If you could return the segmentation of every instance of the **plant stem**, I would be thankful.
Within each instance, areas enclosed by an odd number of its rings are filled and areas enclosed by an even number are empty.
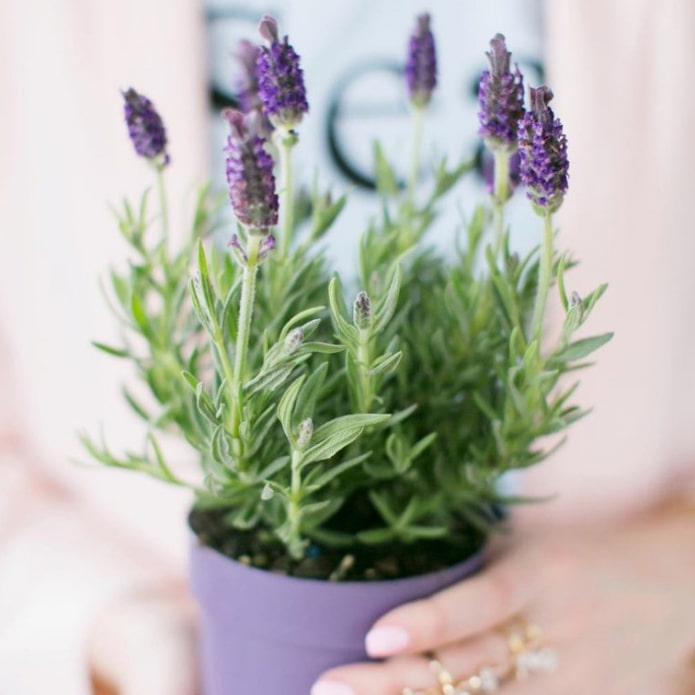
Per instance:
[[[282,264],[288,255],[294,230],[294,206],[292,164],[292,149],[297,141],[297,137],[294,133],[283,130],[279,130],[276,137],[280,163],[280,181],[282,222],[281,235],[279,240],[278,259]]]
[[[246,376],[250,329],[253,311],[256,287],[256,281],[259,261],[258,257],[262,236],[251,233],[249,237],[247,254],[248,259],[244,268],[242,281],[236,345],[231,386],[232,392],[232,400],[231,433],[235,441],[236,457],[243,455],[243,450],[240,439],[240,428],[243,411],[243,384]]]
[[[289,537],[288,548],[292,556],[296,559],[300,559],[302,554],[301,531],[300,527],[301,523],[300,505],[301,491],[301,453],[293,448],[291,456],[291,486],[287,510],[289,530]]]
[[[509,170],[510,152],[498,149],[494,151],[494,178],[493,201],[493,224],[494,236],[493,249],[495,257],[498,257],[503,248],[504,242],[504,208],[509,196]]]
[[[358,412],[369,412],[372,403],[373,397],[371,390],[371,382],[368,373],[371,363],[370,336],[368,329],[360,329],[357,356],[357,365],[359,373],[359,387]]]
[[[162,289],[163,307],[160,322],[160,338],[162,345],[165,350],[170,337],[169,317],[171,308],[170,275],[170,270],[168,254],[168,240],[169,230],[168,205],[164,180],[164,169],[161,165],[156,170],[156,177],[160,211],[161,231],[161,239],[158,250],[163,274],[163,285]]]
[[[540,346],[547,299],[552,278],[551,278],[553,259],[553,237],[552,216],[549,212],[544,215],[544,225],[543,238],[541,246],[540,255],[538,286],[534,309],[532,324],[532,339],[537,340]]]
[[[424,108],[417,105],[413,107],[411,168],[408,182],[407,195],[408,206],[412,210],[414,206],[414,197],[419,175],[423,129],[424,117]]]

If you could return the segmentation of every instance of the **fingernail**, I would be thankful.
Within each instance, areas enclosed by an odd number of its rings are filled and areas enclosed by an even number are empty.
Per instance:
[[[407,631],[401,627],[391,626],[375,627],[366,635],[366,649],[368,654],[373,657],[383,657],[392,655],[400,652],[408,646],[409,642],[409,636]]]
[[[315,683],[311,690],[311,695],[355,695],[354,690],[346,684],[333,681],[320,681]]]

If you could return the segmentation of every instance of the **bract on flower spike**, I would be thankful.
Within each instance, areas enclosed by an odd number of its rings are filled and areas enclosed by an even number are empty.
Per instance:
[[[273,159],[265,148],[265,141],[259,134],[259,115],[254,113],[247,116],[229,108],[224,114],[230,125],[230,132],[225,149],[226,155],[226,172],[231,204],[239,221],[250,229],[251,233],[269,234],[269,229],[278,223],[278,199],[273,171]]]
[[[410,100],[415,106],[423,107],[429,103],[433,91],[437,83],[437,65],[435,41],[430,27],[431,21],[430,15],[426,13],[417,17],[417,24],[409,40],[408,56],[405,68],[405,76]]]
[[[561,122],[555,116],[549,104],[554,95],[549,88],[543,86],[536,89],[531,88],[530,93],[531,108],[525,115],[519,125],[519,147],[521,180],[527,188],[527,195],[541,215],[555,212],[560,206],[568,187],[568,177],[569,163],[567,155],[567,143]]]
[[[500,149],[512,152],[517,148],[518,123],[524,114],[524,95],[523,78],[518,68],[511,72],[511,53],[507,50],[505,38],[502,34],[496,34],[490,42],[490,51],[486,52],[491,68],[482,72],[479,88],[479,119],[480,123],[479,134],[491,150]]]
[[[151,101],[146,96],[139,94],[134,88],[130,88],[122,93],[124,100],[124,113],[129,135],[137,154],[150,160],[161,167],[166,166],[170,161],[170,157],[166,151],[167,141],[166,132],[161,118]]]
[[[290,130],[298,125],[309,108],[299,56],[289,43],[287,35],[280,41],[277,22],[273,17],[267,15],[260,21],[259,32],[269,45],[261,47],[257,62],[258,72],[259,96],[263,106],[263,111],[274,126]]]
[[[260,47],[248,40],[241,40],[238,44],[234,56],[237,60],[242,68],[239,86],[240,90],[239,98],[241,112],[246,113],[261,109],[261,104],[258,92],[259,87],[258,80],[258,60],[260,53]]]

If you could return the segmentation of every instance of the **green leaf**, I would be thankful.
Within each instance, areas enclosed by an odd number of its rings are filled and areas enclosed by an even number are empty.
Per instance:
[[[418,525],[408,526],[406,532],[410,539],[434,539],[446,537],[449,533],[449,529],[445,527],[424,526]]]
[[[569,362],[583,359],[610,341],[614,334],[612,332],[579,340],[572,343],[554,355],[552,360],[560,362]]]
[[[143,335],[147,337],[151,336],[151,331],[147,315],[141,299],[134,291],[131,297],[131,314],[136,324],[140,329]]]
[[[209,396],[205,390],[203,382],[199,382],[196,386],[196,404],[200,413],[208,419],[213,424],[217,424],[219,421],[217,414],[217,409]]]
[[[226,432],[223,426],[219,425],[215,430],[211,439],[211,452],[214,458],[226,468],[232,470],[236,470],[236,463],[231,454]]]
[[[180,373],[184,379],[194,392],[196,392],[199,382],[197,378],[191,373],[185,370]]]
[[[347,345],[356,350],[358,339],[358,333],[356,328],[350,323],[342,292],[342,286],[338,277],[334,276],[329,285],[329,300],[333,325],[339,338]]]
[[[326,307],[324,306],[315,306],[300,312],[294,316],[285,324],[280,333],[278,342],[281,342],[288,334],[292,329],[306,319],[324,311]]]
[[[128,281],[113,270],[111,273],[111,279],[114,292],[120,303],[125,308],[127,308],[130,294],[130,289]]]
[[[295,404],[302,386],[307,376],[302,375],[291,384],[283,395],[278,405],[277,414],[286,436],[293,445],[295,440],[294,435],[293,415]]]
[[[303,453],[302,460],[304,465],[318,461],[326,460],[331,458],[358,438],[362,433],[364,428],[359,427],[355,428],[342,429],[324,437],[320,442],[312,445]]]
[[[369,497],[376,509],[385,521],[393,527],[397,526],[399,521],[398,516],[390,507],[384,497],[376,491],[373,490],[369,492]]]
[[[123,386],[121,390],[124,397],[126,401],[133,411],[146,421],[149,422],[151,421],[151,416],[144,407],[140,405],[138,401],[134,398],[127,388],[128,387]]]
[[[360,532],[357,535],[357,539],[361,542],[368,545],[377,545],[390,542],[396,538],[397,534],[390,528],[383,528],[379,529],[372,529]]]
[[[205,249],[202,241],[198,241],[198,260],[199,278],[204,300],[210,316],[215,316],[215,297],[213,288],[210,279]]]
[[[378,425],[385,422],[390,418],[390,414],[361,413],[342,416],[334,419],[324,424],[314,431],[313,441],[318,441],[323,437],[327,437],[346,429],[361,428]]]
[[[294,369],[293,365],[281,366],[264,373],[258,375],[244,385],[245,392],[250,395],[264,391],[272,392],[278,389],[289,377]]]
[[[387,292],[383,298],[376,307],[374,324],[372,329],[374,334],[378,334],[384,329],[395,313],[401,285],[402,273],[400,266],[398,264],[392,272],[391,278]]]
[[[307,487],[313,491],[318,490],[324,487],[337,477],[349,470],[357,466],[369,458],[373,452],[369,451],[364,454],[347,460],[337,465],[329,467],[324,473],[315,478],[308,476],[305,482]]]
[[[386,375],[396,370],[402,358],[402,351],[397,351],[399,352],[383,355],[375,362],[373,367],[367,371],[367,375],[371,377],[382,375]]]
[[[212,325],[208,315],[201,304],[195,279],[191,278],[188,285],[189,289],[189,294],[194,311],[201,325],[210,333],[212,333]]]
[[[282,456],[277,458],[258,472],[256,478],[258,482],[266,482],[276,474],[289,466],[290,460],[290,456]]]
[[[333,498],[308,504],[302,507],[302,518],[306,521],[304,522],[308,527],[318,526],[338,511],[344,502],[344,498]]]
[[[347,194],[343,194],[338,200],[327,205],[323,204],[315,205],[314,210],[312,227],[310,233],[310,237],[312,240],[320,238],[332,225],[344,208],[347,201]]]
[[[130,353],[128,350],[116,348],[105,344],[100,342],[92,341],[92,345],[96,348],[106,353],[116,357],[122,358],[126,358],[131,357]]]
[[[344,345],[339,345],[316,341],[311,341],[302,344],[299,349],[300,352],[316,353],[321,354],[337,354],[342,352],[346,349]]]
[[[398,191],[398,181],[392,168],[386,158],[380,143],[377,141],[374,146],[374,153],[376,169],[376,174],[377,190],[382,197],[394,197]]]
[[[300,422],[309,417],[313,417],[317,400],[325,382],[328,369],[328,363],[324,362],[315,370],[309,375],[302,387],[296,401],[296,420]]]

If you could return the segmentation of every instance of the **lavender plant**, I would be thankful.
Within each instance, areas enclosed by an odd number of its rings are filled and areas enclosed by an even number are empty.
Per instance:
[[[270,17],[264,17],[259,30],[267,46],[243,45],[245,112],[227,111],[226,179],[237,226],[226,249],[212,242],[219,207],[208,186],[200,191],[186,243],[171,249],[163,185],[158,212],[151,221],[147,192],[137,207],[124,202],[118,226],[135,254],[125,273],[110,272],[114,309],[124,329],[123,347],[95,344],[110,355],[131,360],[152,396],[146,406],[124,389],[126,401],[148,426],[145,451],[115,455],[103,441],[81,437],[92,456],[107,465],[139,471],[194,491],[193,525],[203,540],[228,553],[269,568],[305,574],[307,558],[325,559],[308,572],[320,576],[394,576],[433,568],[479,543],[498,519],[498,507],[515,501],[499,492],[500,476],[541,462],[557,442],[557,435],[586,413],[572,401],[578,383],[567,380],[611,335],[574,339],[606,287],[602,285],[583,298],[565,293],[565,272],[574,262],[555,251],[552,217],[567,191],[568,159],[562,126],[549,105],[552,94],[546,87],[531,90],[530,109],[525,111],[522,76],[511,64],[504,37],[494,36],[480,85],[480,134],[494,156],[494,180],[489,203],[478,207],[467,222],[464,242],[442,255],[427,242],[427,232],[470,164],[449,168],[442,160],[427,185],[420,182],[420,132],[437,81],[435,45],[428,14],[418,17],[403,73],[413,116],[413,163],[407,186],[402,189],[380,146],[374,148],[380,210],[359,240],[359,273],[345,285],[330,269],[319,243],[347,202],[314,188],[309,219],[295,216],[291,157],[308,104],[298,55]],[[526,193],[543,222],[542,244],[522,259],[512,251],[504,214],[511,194],[509,161],[517,151]],[[168,160],[163,123],[149,100],[130,89],[124,94],[126,119],[135,151],[151,162],[160,183]],[[184,481],[167,463],[158,439],[162,431],[178,433],[200,454],[201,480]],[[555,285],[565,314],[564,329],[553,341],[543,330],[550,288]]]

